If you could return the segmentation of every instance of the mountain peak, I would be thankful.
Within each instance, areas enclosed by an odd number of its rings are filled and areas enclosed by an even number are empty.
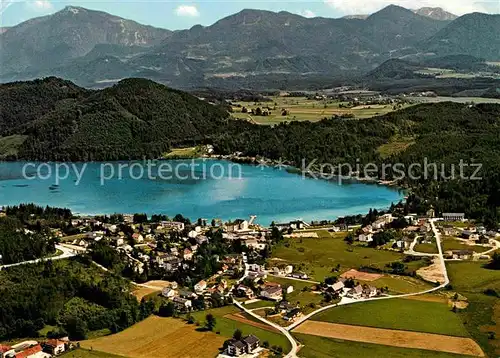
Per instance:
[[[450,21],[454,20],[459,17],[439,7],[423,7],[414,11],[416,14],[427,17],[437,20],[446,21]]]

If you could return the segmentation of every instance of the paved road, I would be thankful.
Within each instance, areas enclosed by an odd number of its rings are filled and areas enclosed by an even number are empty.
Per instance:
[[[320,282],[309,280],[301,279],[292,277],[276,275],[273,274],[268,271],[266,271],[267,275],[269,276],[286,279],[298,281],[314,284],[319,284]]]
[[[62,251],[61,255],[44,258],[26,261],[21,262],[13,264],[3,265],[0,266],[0,270],[11,267],[28,264],[33,264],[38,263],[43,261],[54,260],[64,259],[72,257],[76,255],[73,250],[70,249],[66,247],[59,245],[55,245],[56,249]]]

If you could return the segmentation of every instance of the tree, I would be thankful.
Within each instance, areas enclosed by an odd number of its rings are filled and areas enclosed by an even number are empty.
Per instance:
[[[233,334],[233,338],[236,340],[241,340],[242,336],[243,335],[241,330],[240,329],[236,329]]]
[[[173,303],[171,302],[170,302],[162,304],[160,307],[158,314],[163,317],[170,317],[174,316],[175,312],[175,307]]]
[[[216,324],[216,318],[210,313],[206,315],[205,320],[206,318],[205,324],[205,328],[210,331],[212,331],[214,328]]]
[[[496,252],[495,252],[492,257],[492,259],[488,265],[488,268],[496,270],[500,270],[500,253]]]

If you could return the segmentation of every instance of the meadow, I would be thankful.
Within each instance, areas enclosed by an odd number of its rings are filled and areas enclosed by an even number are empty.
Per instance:
[[[379,250],[363,246],[349,245],[343,240],[345,233],[332,235],[326,230],[317,231],[319,238],[313,238],[288,239],[274,248],[271,261],[271,267],[273,263],[288,263],[293,264],[296,270],[302,270],[308,274],[311,278],[317,281],[321,281],[328,277],[339,273],[332,273],[332,269],[340,265],[340,272],[344,272],[352,268],[357,268],[361,265],[372,265],[383,269],[387,263],[402,259],[403,255],[394,251]]]
[[[315,336],[303,334],[293,334],[301,343],[305,345],[300,351],[301,357],[308,358],[329,358],[333,357],[342,358],[358,357],[385,358],[389,357],[394,358],[460,358],[465,356],[455,354],[426,350],[403,348],[367,343],[349,341]]]
[[[495,357],[500,356],[500,299],[494,296],[485,294],[486,289],[495,290],[498,294],[500,291],[500,271],[496,270],[491,270],[484,267],[484,263],[471,261],[464,261],[462,262],[447,262],[447,268],[452,290],[456,291],[468,298],[469,305],[466,309],[462,310],[458,313],[468,331],[474,339],[478,343],[488,356]]]
[[[344,102],[328,99],[323,100],[309,99],[305,97],[294,97],[272,96],[270,102],[234,102],[232,117],[240,119],[245,119],[258,124],[271,125],[278,124],[285,121],[318,121],[324,118],[330,118],[335,115],[351,115],[358,119],[367,118],[385,114],[394,111],[393,105],[379,105],[359,106],[347,108],[348,102]],[[249,111],[252,109],[267,107],[271,108],[271,114],[267,116],[258,116],[247,113],[242,113],[242,107],[246,107]],[[282,115],[282,109],[287,109],[287,115]]]
[[[398,298],[394,299],[382,300],[359,303],[338,307],[322,312],[314,317],[314,320],[345,324],[381,328],[431,333],[463,337],[468,337],[469,335],[457,314],[451,311],[450,307],[445,303]]]

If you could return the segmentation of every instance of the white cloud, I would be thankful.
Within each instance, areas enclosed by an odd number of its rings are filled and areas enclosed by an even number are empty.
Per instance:
[[[196,6],[192,5],[179,5],[175,10],[176,15],[180,16],[191,17],[198,17],[200,14]]]
[[[323,0],[326,4],[345,15],[352,14],[369,14],[377,11],[391,4],[398,5],[410,9],[417,9],[423,7],[440,7],[449,12],[459,15],[476,11],[485,12],[489,12],[487,7],[484,2],[476,2],[469,0]]]
[[[33,1],[28,1],[27,0],[26,5],[29,9],[41,12],[44,12],[49,11],[53,9],[53,7],[52,3],[48,0],[35,0]]]
[[[308,9],[304,10],[303,9],[300,13],[300,15],[301,15],[307,18],[311,18],[316,17],[316,14],[312,11]]]

